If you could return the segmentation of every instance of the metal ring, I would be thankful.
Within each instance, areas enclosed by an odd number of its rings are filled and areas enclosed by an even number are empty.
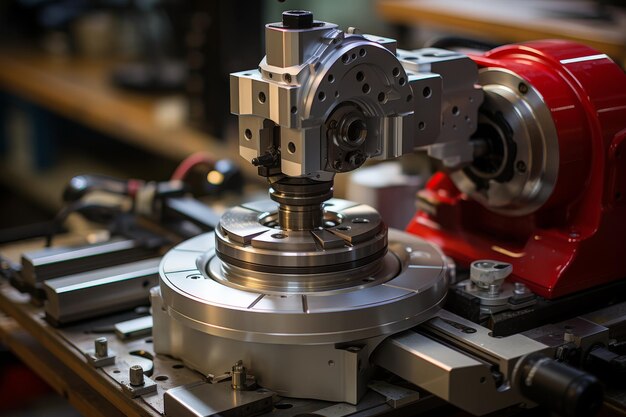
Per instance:
[[[440,308],[446,293],[448,281],[447,268],[442,253],[434,246],[419,238],[400,231],[389,230],[389,256],[396,257],[401,267],[400,272],[387,281],[371,286],[364,283],[339,291],[323,291],[304,294],[285,293],[271,294],[253,289],[244,290],[227,286],[206,274],[206,267],[213,257],[215,235],[211,233],[198,236],[176,247],[166,254],[160,267],[160,286],[164,305],[171,316],[186,326],[212,335],[244,341],[283,344],[318,344],[348,342],[398,332],[409,328],[429,318]]]

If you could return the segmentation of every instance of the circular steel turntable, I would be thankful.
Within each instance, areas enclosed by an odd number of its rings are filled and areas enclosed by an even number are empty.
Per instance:
[[[260,383],[285,395],[353,402],[359,394],[321,392],[315,384],[298,385],[286,372],[280,373],[268,365],[279,358],[283,366],[302,368],[312,379],[341,378],[363,380],[367,376],[356,368],[366,369],[369,355],[386,336],[408,329],[432,317],[440,307],[446,293],[448,281],[446,261],[439,249],[419,238],[396,230],[387,230],[378,213],[369,206],[333,198],[323,205],[323,226],[308,230],[286,230],[278,227],[278,204],[272,201],[251,203],[233,208],[224,215],[216,232],[198,236],[179,245],[165,255],[160,270],[160,313],[155,315],[155,347],[157,351],[179,357],[189,365],[205,373],[219,373],[240,358],[255,368]],[[353,375],[345,375],[346,369],[330,369],[328,364],[349,360],[336,354],[343,346],[358,348],[360,356]],[[317,358],[324,366],[303,363],[304,358]]]

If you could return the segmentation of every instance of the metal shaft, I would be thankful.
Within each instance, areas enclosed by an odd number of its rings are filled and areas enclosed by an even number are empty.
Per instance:
[[[273,183],[270,192],[270,197],[279,204],[278,221],[281,229],[286,230],[312,230],[323,226],[324,218],[323,203],[332,197],[333,181],[320,182],[299,178],[285,178]]]

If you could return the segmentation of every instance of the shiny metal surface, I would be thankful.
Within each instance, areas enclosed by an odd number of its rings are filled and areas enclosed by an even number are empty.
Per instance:
[[[153,321],[151,315],[147,315],[139,318],[123,321],[115,324],[114,329],[117,337],[121,340],[130,339],[150,335],[152,330]]]
[[[125,263],[137,261],[155,256],[155,251],[143,246],[139,241],[129,239],[114,238],[106,242],[72,247],[62,247],[46,248],[38,251],[23,253],[22,258],[22,278],[29,284],[33,286],[47,280],[93,270],[99,268],[104,268]]]
[[[337,199],[331,199],[324,204],[324,215],[326,227],[313,230],[282,230],[277,228],[276,219],[277,206],[261,202],[258,206],[248,205],[236,207],[225,213],[216,232],[216,251],[219,258],[230,265],[249,270],[254,274],[259,272],[297,275],[346,271],[368,266],[384,257],[387,245],[386,227],[375,210],[368,206]]]
[[[267,24],[266,29],[266,56],[257,69],[231,74],[231,111],[239,116],[240,155],[248,161],[263,155],[269,147],[280,150],[280,172],[291,177],[305,177],[322,181],[331,180],[335,172],[344,172],[355,168],[361,164],[351,160],[356,150],[364,158],[377,157],[389,160],[413,149],[413,93],[410,87],[410,79],[394,55],[396,51],[395,40],[343,32],[333,24],[320,22],[320,26],[299,30],[287,30],[279,24]],[[349,151],[334,152],[339,146],[327,141],[325,124],[329,115],[343,105],[350,105],[365,124],[366,137]],[[273,137],[274,126],[280,129],[280,135]],[[355,133],[355,140],[362,136]]]
[[[482,289],[488,289],[493,285],[500,287],[505,278],[511,274],[513,270],[512,265],[508,263],[490,260],[478,260],[471,263],[470,268],[470,280],[475,284]]]
[[[457,52],[434,48],[424,48],[411,51],[399,50],[397,56],[407,73],[417,75],[421,80],[412,84],[415,99],[413,100],[416,119],[415,133],[415,147],[426,149],[430,157],[440,160],[445,167],[453,169],[461,167],[473,160],[473,148],[469,139],[476,129],[478,110],[483,101],[483,90],[477,85],[478,71],[476,64],[467,56]]]
[[[164,304],[170,316],[190,327],[217,336],[264,343],[311,344],[344,342],[387,334],[411,327],[429,317],[444,299],[448,279],[442,253],[437,248],[416,237],[393,230],[389,234],[390,240],[389,251],[400,263],[399,273],[379,285],[367,286],[372,281],[383,280],[376,275],[362,277],[361,281],[340,291],[322,291],[270,293],[251,288],[244,290],[223,284],[223,278],[213,276],[210,269],[214,246],[214,234],[201,235],[171,250],[164,258],[161,265],[161,290]],[[388,256],[390,268],[397,262]],[[184,264],[178,259],[187,259]]]
[[[164,256],[160,269],[160,287],[152,291],[155,348],[157,352],[180,358],[188,366],[205,374],[223,374],[225,364],[244,363],[252,368],[259,384],[285,396],[345,402],[356,404],[366,391],[370,372],[369,355],[387,335],[412,327],[431,317],[439,310],[447,291],[448,267],[440,251],[434,246],[416,237],[394,230],[388,231],[377,212],[370,207],[335,198],[324,203],[324,226],[309,230],[284,230],[278,221],[283,195],[279,195],[276,202],[257,202],[244,204],[225,213],[216,232],[198,236],[177,246]],[[315,199],[314,195],[304,195],[303,200]]]
[[[157,353],[178,358],[184,362],[186,366],[204,375],[220,375],[230,370],[230,365],[241,358],[254,369],[254,375],[261,386],[271,390],[282,396],[300,398],[311,398],[357,404],[367,390],[367,382],[370,374],[369,355],[384,336],[357,341],[358,347],[347,343],[342,345],[330,344],[305,345],[301,344],[280,344],[249,342],[216,336],[191,328],[185,323],[173,318],[160,307],[166,308],[157,290],[153,295],[153,306],[158,306],[155,310],[154,348]]]
[[[200,382],[178,387],[168,390],[164,395],[164,406],[165,414],[169,416],[184,417],[240,416],[255,415],[272,409],[272,392],[267,390],[251,391],[233,391],[228,383],[216,384],[210,384]]]
[[[518,283],[504,282],[500,284],[492,284],[486,289],[480,287],[470,280],[464,280],[456,284],[457,290],[461,291],[470,296],[480,299],[480,309],[482,314],[488,315],[507,310],[520,310],[536,303],[537,301],[537,296],[527,289],[520,291]]]
[[[273,183],[270,192],[271,199],[279,203],[278,214],[275,221],[281,229],[291,231],[312,230],[320,228],[324,225],[324,216],[323,203],[332,197],[332,181],[319,182],[298,178],[284,178]]]
[[[45,281],[44,288],[46,294],[45,309],[47,317],[55,323],[65,323],[80,320],[147,304],[149,297],[149,289],[158,283],[158,272],[160,257],[91,271]]]
[[[211,257],[207,267],[211,278],[222,283],[227,286],[244,290],[261,291],[268,294],[279,294],[292,293],[305,295],[310,293],[349,290],[356,286],[366,288],[383,283],[396,276],[401,268],[398,258],[391,253],[387,253],[381,261],[377,260],[362,267],[344,271],[312,274],[286,274],[266,273],[237,267],[223,262],[217,257]]]
[[[512,405],[527,402],[511,384],[516,361],[527,353],[547,351],[549,347],[521,335],[516,335],[503,338],[494,338],[488,335],[490,330],[443,310],[437,316],[420,327],[423,331],[410,330],[388,338],[379,346],[373,356],[375,363],[464,410],[476,415],[483,415]],[[501,382],[492,375],[494,371],[499,372],[504,378]]]
[[[498,172],[487,175],[478,171],[473,167],[453,172],[451,177],[459,189],[492,211],[505,215],[520,216],[534,212],[548,200],[556,184],[559,164],[559,147],[557,133],[549,109],[539,93],[523,79],[510,71],[498,68],[484,68],[479,73],[478,83],[482,85],[485,95],[485,100],[481,109],[483,119],[486,114],[501,114],[508,127],[502,131],[502,126],[497,127],[501,136],[510,135],[515,147],[504,145],[503,158],[509,160],[513,174],[509,180],[498,180],[493,178]],[[478,186],[475,178],[483,176],[488,187]],[[519,89],[520,84],[526,86],[522,94]],[[483,123],[494,123],[491,119]]]

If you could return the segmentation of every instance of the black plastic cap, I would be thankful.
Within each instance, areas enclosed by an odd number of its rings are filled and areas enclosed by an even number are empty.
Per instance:
[[[283,27],[290,29],[305,29],[313,27],[313,13],[309,11],[301,10],[291,10],[289,11],[284,11],[282,14],[282,19]]]

